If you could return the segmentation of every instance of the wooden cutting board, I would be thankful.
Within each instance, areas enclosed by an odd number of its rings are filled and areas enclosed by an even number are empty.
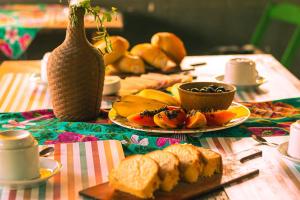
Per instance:
[[[185,199],[200,195],[219,188],[225,185],[247,178],[251,178],[259,173],[258,169],[249,168],[241,164],[246,161],[262,155],[261,151],[257,149],[251,149],[234,155],[223,158],[223,174],[215,174],[214,176],[207,178],[200,178],[197,183],[190,184],[181,182],[170,192],[158,191],[154,193],[155,199],[160,200],[174,200]],[[83,190],[79,192],[82,195],[93,199],[106,200],[142,200],[139,198],[126,193],[115,190],[107,183],[103,183]]]

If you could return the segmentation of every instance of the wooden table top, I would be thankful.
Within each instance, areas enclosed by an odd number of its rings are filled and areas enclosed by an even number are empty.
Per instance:
[[[235,98],[238,101],[262,101],[279,99],[283,98],[300,97],[300,81],[274,58],[273,55],[263,54],[261,55],[240,55],[218,56],[189,56],[184,59],[182,63],[182,68],[188,68],[192,63],[206,62],[205,66],[197,67],[193,73],[197,76],[198,81],[214,80],[214,77],[224,72],[225,64],[231,57],[244,57],[252,59],[256,61],[259,74],[267,79],[267,82],[258,88],[252,90],[239,92]],[[264,158],[268,163],[261,167],[258,160],[249,165],[258,166],[262,169],[262,174],[252,180],[246,181],[237,185],[229,186],[222,190],[208,194],[200,199],[240,199],[242,191],[244,199],[265,199],[271,197],[274,199],[281,199],[281,197],[288,197],[285,199],[296,199],[297,194],[300,194],[299,185],[293,184],[300,181],[299,173],[296,173],[297,169],[291,163],[281,159],[279,155],[274,156],[276,150],[266,147],[260,147],[264,149]],[[32,75],[40,72],[40,61],[4,61],[0,67],[0,112],[31,110],[45,108],[51,108],[50,97],[45,84],[39,84],[31,80]],[[227,151],[228,141],[235,143],[234,150],[237,151],[251,147],[254,144],[249,139],[227,138],[218,138],[220,144],[224,145],[223,150]],[[280,143],[288,138],[271,137],[270,141]],[[206,144],[213,144],[212,138],[208,138]],[[213,149],[217,146],[208,146]],[[288,189],[284,189],[285,183]],[[228,150],[228,154],[233,153]]]

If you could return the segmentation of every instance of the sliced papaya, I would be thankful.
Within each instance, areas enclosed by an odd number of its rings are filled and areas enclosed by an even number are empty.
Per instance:
[[[218,111],[209,113],[205,113],[206,121],[207,119],[207,124],[210,126],[221,126],[231,121],[236,115],[237,114],[227,110],[221,110],[223,111]]]
[[[144,115],[141,113],[135,113],[137,114],[133,114],[127,117],[127,120],[130,122],[138,125],[141,126],[152,127],[157,125],[154,123],[153,114],[152,116],[150,115]]]
[[[186,128],[199,128],[204,127],[207,123],[207,121],[205,115],[199,111],[191,111],[188,115],[186,121]]]
[[[166,107],[166,104],[163,103],[158,101],[141,97],[137,97],[133,95],[129,95],[121,99],[121,101],[118,101],[114,102],[112,107],[116,110],[117,114],[123,117],[128,117],[128,116],[133,114],[142,112],[146,110],[153,111],[162,108]]]
[[[185,112],[181,109],[171,109],[173,110],[169,110],[163,111],[155,115],[154,116],[154,121],[156,125],[162,128],[167,129],[177,128],[183,125],[185,121],[186,117],[186,116]]]

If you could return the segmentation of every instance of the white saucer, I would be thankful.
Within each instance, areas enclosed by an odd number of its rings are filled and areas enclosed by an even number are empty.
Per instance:
[[[14,189],[31,188],[39,185],[40,184],[45,182],[50,178],[59,172],[62,166],[58,161],[48,158],[40,157],[40,173],[42,175],[38,178],[29,180],[11,181],[6,181],[0,180],[0,187],[9,187],[10,189]]]
[[[287,151],[288,147],[288,142],[287,142],[280,144],[277,148],[278,152],[285,158],[295,163],[296,164],[300,165],[300,159],[295,158],[288,155]]]
[[[256,80],[256,84],[250,85],[234,85],[238,88],[241,89],[254,88],[259,86],[265,83],[266,82],[266,78],[262,77],[263,76],[258,76]],[[224,82],[224,75],[220,75],[215,77],[214,76],[215,80],[219,81]]]

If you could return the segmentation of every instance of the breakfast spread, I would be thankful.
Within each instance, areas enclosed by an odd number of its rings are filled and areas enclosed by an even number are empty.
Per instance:
[[[145,89],[134,95],[129,95],[123,96],[120,100],[113,103],[113,110],[115,110],[118,115],[126,119],[132,126],[141,127],[159,127],[163,129],[197,129],[209,126],[223,126],[232,120],[236,115],[236,113],[226,110],[222,110],[212,109],[209,111],[204,112],[196,109],[188,110],[181,107],[181,101],[170,95],[161,91],[153,89]],[[216,88],[223,88],[225,92],[227,90],[222,86],[217,86]]]
[[[123,192],[131,194],[140,198],[154,198],[154,192],[159,189],[163,191],[170,192],[177,185],[180,180],[192,184],[198,181],[201,181],[200,177],[210,177],[216,173],[222,174],[222,159],[221,155],[209,149],[194,146],[190,144],[174,144],[163,149],[151,152],[144,155],[136,155],[130,156],[121,161],[119,165],[114,169],[113,169],[109,175],[109,184],[114,188]]]

